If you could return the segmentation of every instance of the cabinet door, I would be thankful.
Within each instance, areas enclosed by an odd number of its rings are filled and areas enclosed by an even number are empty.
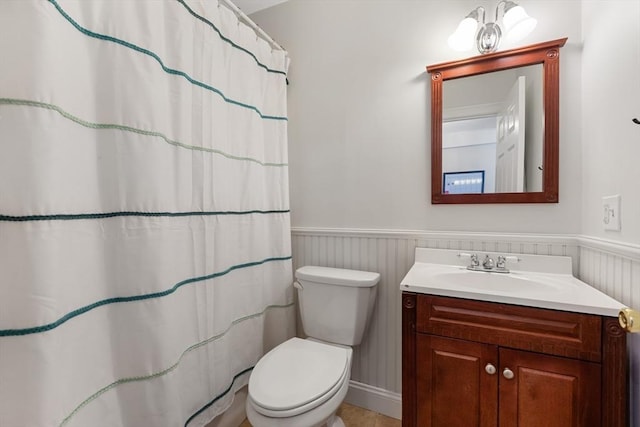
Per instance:
[[[495,427],[497,423],[497,407],[498,373],[489,373],[485,369],[488,364],[498,369],[497,350],[496,346],[434,336],[423,334],[416,334],[416,360],[417,426],[424,427]]]
[[[564,358],[514,350],[500,349],[499,392],[499,413],[500,427],[601,427],[601,405],[600,401],[601,377],[599,364]]]

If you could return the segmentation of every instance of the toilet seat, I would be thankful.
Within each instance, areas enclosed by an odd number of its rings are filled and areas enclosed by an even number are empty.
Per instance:
[[[249,397],[255,410],[264,415],[277,418],[290,417],[306,412],[322,404],[334,396],[349,379],[351,349],[300,338],[293,338],[276,347],[268,353],[256,364],[249,381]]]

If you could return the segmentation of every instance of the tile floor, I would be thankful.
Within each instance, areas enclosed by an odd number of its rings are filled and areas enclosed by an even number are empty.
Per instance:
[[[342,419],[347,427],[401,427],[401,421],[384,415],[355,406],[343,403],[339,409],[338,414]],[[238,427],[251,427],[251,424],[246,420]]]

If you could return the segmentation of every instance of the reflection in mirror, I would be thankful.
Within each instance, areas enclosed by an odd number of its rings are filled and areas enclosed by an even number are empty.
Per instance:
[[[430,66],[426,68],[431,75],[431,175],[432,203],[558,203],[559,149],[559,49],[567,42],[565,38],[505,51]]]
[[[542,192],[543,138],[543,109],[542,64],[537,64],[490,73],[443,81],[442,122],[442,172],[446,175],[465,173],[469,171],[483,171],[483,186],[479,186],[479,177],[469,177],[445,180],[443,187],[443,194],[526,192]]]

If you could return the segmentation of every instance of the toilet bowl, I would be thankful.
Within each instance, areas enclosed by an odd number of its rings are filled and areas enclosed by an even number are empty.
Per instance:
[[[298,292],[298,298],[303,329],[309,338],[292,338],[279,345],[261,358],[250,375],[246,408],[247,416],[253,427],[344,427],[344,422],[335,414],[348,392],[353,350],[351,346],[360,344],[374,305],[379,273],[314,266],[298,268],[294,285]]]
[[[341,427],[345,425],[334,415],[347,393],[349,384],[352,351],[350,347],[339,346],[320,342],[310,339],[292,338],[274,349],[261,359],[252,372],[249,384],[249,394],[246,407],[248,420],[256,427],[313,427],[320,426]]]

